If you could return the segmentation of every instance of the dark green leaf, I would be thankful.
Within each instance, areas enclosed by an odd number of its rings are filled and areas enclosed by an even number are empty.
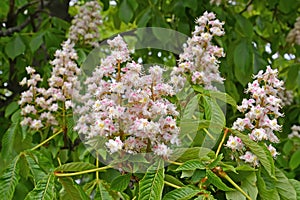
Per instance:
[[[195,196],[196,194],[200,192],[200,190],[191,188],[192,187],[182,187],[184,188],[180,188],[173,190],[165,195],[163,199],[164,200],[188,200]]]
[[[64,189],[61,199],[65,199],[80,200],[88,200],[90,199],[80,186],[75,183],[74,182],[70,177],[60,177],[59,180],[62,185]]]
[[[174,184],[178,186],[182,186],[181,187],[185,186],[181,181],[173,176],[169,175],[170,174],[165,174],[165,176],[164,180],[170,183]]]
[[[24,54],[25,49],[25,45],[22,40],[20,36],[18,34],[17,36],[13,38],[10,42],[6,44],[5,48],[5,52],[8,56],[9,58],[13,59],[22,54],[23,52]]]
[[[172,155],[180,162],[185,162],[194,159],[200,159],[206,156],[214,156],[214,152],[210,149],[202,147],[193,147],[189,148],[185,148],[175,149],[173,154]]]
[[[218,99],[233,106],[235,109],[237,105],[237,104],[234,98],[229,95],[229,94],[217,91],[210,91],[209,93],[211,97]]]
[[[289,160],[289,165],[291,169],[292,170],[296,169],[300,164],[300,158],[299,160],[300,156],[300,150],[297,150],[291,157],[290,162]]]
[[[251,22],[246,18],[241,15],[235,15],[236,19],[236,31],[242,35],[244,37],[251,38],[253,35],[253,26]]]
[[[300,200],[300,182],[297,180],[293,179],[289,179],[290,184],[293,186],[296,192],[297,200]]]
[[[129,174],[122,175],[117,177],[112,181],[111,185],[111,189],[114,190],[121,192],[125,190],[128,186],[130,181],[131,175],[131,174],[127,173]]]
[[[297,85],[296,83],[295,85],[295,80],[297,80],[297,77],[300,76],[299,72],[300,70],[300,64],[293,64],[289,66],[289,70],[287,76],[286,82],[285,84],[287,89],[291,90],[295,88]]]
[[[142,11],[140,15],[137,19],[137,26],[140,27],[145,27],[151,18],[151,11],[150,7],[148,7],[143,11]]]
[[[129,22],[132,18],[134,14],[132,9],[128,1],[129,0],[123,0],[120,5],[119,12],[119,18],[126,23],[130,23]]]
[[[3,136],[2,141],[2,154],[4,158],[9,157],[14,151],[14,146],[15,142],[18,137],[20,129],[20,125],[17,121],[16,123],[11,124],[10,128],[7,130]]]
[[[0,177],[0,199],[3,200],[9,200],[13,198],[14,192],[17,185],[20,179],[20,174],[19,176],[20,168],[18,162],[20,157],[18,155],[9,165],[7,169],[4,171]]]
[[[246,39],[241,39],[241,40],[237,45],[234,50],[234,70],[235,76],[240,83],[244,86],[251,80],[251,77],[253,73],[253,69],[252,65],[253,59],[252,46],[250,42]]]
[[[14,101],[8,105],[5,110],[5,118],[6,118],[13,114],[19,107],[18,103]]]
[[[42,33],[40,33],[38,34],[33,37],[32,38],[29,44],[32,54],[33,53],[42,45],[43,41],[43,36],[44,34]]]
[[[32,156],[34,155],[31,155],[25,154],[24,157],[27,163],[27,165],[31,174],[33,177],[34,184],[36,185],[37,183],[38,182],[46,176],[45,172],[44,172],[38,164],[34,157]]]
[[[164,164],[163,160],[159,160],[147,169],[147,171],[143,178],[139,183],[139,199],[142,200],[154,200],[161,199],[164,185]]]
[[[56,199],[55,183],[54,182],[55,178],[53,174],[51,173],[46,176],[41,180],[39,181],[33,190],[29,193],[27,195],[25,199],[26,200],[51,200]]]
[[[257,175],[257,185],[259,197],[263,200],[271,200],[269,199],[276,200],[280,200],[280,197],[276,188],[272,189],[267,189],[266,184],[264,180],[261,176],[261,173],[258,172]]]

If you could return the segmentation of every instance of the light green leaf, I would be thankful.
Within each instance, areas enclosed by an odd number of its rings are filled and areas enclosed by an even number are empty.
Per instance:
[[[145,27],[151,18],[151,9],[152,8],[148,7],[143,11],[141,12],[139,17],[137,17],[137,26],[140,27]]]
[[[97,168],[96,167],[96,166],[90,163],[82,162],[71,162],[73,163],[68,163],[60,166],[55,169],[55,171],[56,171],[73,172],[86,170],[91,169]]]
[[[208,178],[208,182],[212,184],[218,188],[219,189],[223,191],[231,191],[235,190],[229,187],[214,173],[210,170],[207,170],[206,173]]]
[[[275,186],[280,196],[280,199],[283,200],[295,200],[297,199],[296,192],[294,188],[290,183],[288,179],[285,175],[280,169],[276,168],[275,169],[275,173],[277,180],[276,184]]]
[[[51,173],[50,173],[37,183],[37,184],[33,190],[29,193],[27,195],[25,199],[26,200],[51,200],[56,199],[56,191],[54,182],[55,178],[53,174]]]
[[[113,198],[109,193],[106,187],[104,186],[106,186],[103,181],[99,181],[96,188],[95,199],[96,200],[113,200]]]
[[[253,69],[252,65],[253,59],[252,47],[250,42],[246,39],[242,39],[237,45],[234,50],[234,70],[235,76],[240,83],[244,86],[251,80],[251,77],[253,73]]]
[[[114,190],[121,192],[125,190],[128,186],[130,181],[131,175],[130,173],[116,177],[112,182],[111,185],[111,189]]]
[[[173,190],[165,195],[163,199],[164,200],[188,200],[195,196],[197,193],[201,192],[200,190],[191,188],[192,187],[182,187],[184,188],[180,188]]]
[[[18,137],[19,132],[20,130],[20,126],[19,121],[15,123],[12,123],[8,130],[7,130],[3,136],[2,141],[2,154],[3,158],[8,158],[14,151],[14,147],[15,141]]]
[[[296,192],[297,200],[300,200],[300,182],[297,180],[293,179],[289,179],[290,184],[293,186]]]
[[[271,200],[269,199],[276,200],[280,200],[280,197],[276,188],[268,190],[266,184],[264,180],[261,176],[261,174],[259,171],[257,174],[257,183],[258,193],[259,197],[263,200]]]
[[[256,180],[256,175],[254,172],[241,181],[241,189],[247,193],[253,200],[256,199],[257,199],[258,191],[256,184],[257,178]],[[242,200],[246,200],[246,198],[241,192],[237,191],[229,191],[227,192],[226,193],[226,199],[229,200],[237,200],[235,199]]]
[[[243,143],[259,158],[260,162],[262,165],[266,170],[271,177],[274,178],[275,172],[274,162],[272,157],[270,153],[267,148],[263,145],[262,146],[250,139],[248,135],[245,135],[241,133],[238,131],[233,130],[233,133],[237,136],[242,139]]]
[[[164,164],[163,160],[159,160],[151,166],[148,169],[142,180],[139,183],[139,199],[142,200],[154,200],[161,199],[164,185]]]
[[[237,104],[234,98],[229,95],[229,94],[217,91],[209,91],[210,96],[214,98],[218,99],[233,106],[235,109],[237,106]]]
[[[30,155],[26,154],[24,156],[25,161],[26,159],[27,165],[32,176],[33,177],[34,185],[38,184],[36,183],[38,182],[46,176],[45,172],[44,172],[38,164],[34,157],[32,156],[34,155]]]
[[[164,180],[170,183],[174,184],[178,186],[182,186],[181,187],[185,186],[180,180],[173,176],[168,174],[165,174],[165,176]]]
[[[205,169],[205,167],[201,161],[199,160],[190,160],[186,162],[182,165],[177,168],[176,171],[191,170],[201,169]]]
[[[195,111],[199,110],[198,109],[199,99],[200,95],[194,95],[196,96],[192,97],[184,109],[182,117],[183,121],[185,119],[195,119],[195,116],[197,120],[197,117],[195,115]]]
[[[20,179],[20,174],[19,176],[20,168],[18,162],[20,157],[18,155],[17,157],[13,159],[13,161],[9,164],[8,168],[4,171],[0,177],[0,199],[3,200],[9,200],[13,198],[14,192],[17,185]]]
[[[87,195],[83,190],[83,189],[76,184],[70,177],[61,177],[60,176],[59,181],[62,185],[64,189],[63,193],[61,197],[61,199],[65,199],[80,200],[88,200],[90,199]]]
[[[11,40],[11,41],[6,44],[5,48],[5,52],[8,56],[9,58],[14,59],[18,56],[25,52],[25,45],[19,35],[18,35]]]
[[[211,149],[203,147],[192,147],[190,148],[181,148],[175,149],[173,153],[171,158],[175,158],[176,160],[180,162],[185,162],[194,159],[200,159],[206,156],[214,157],[214,153]]]

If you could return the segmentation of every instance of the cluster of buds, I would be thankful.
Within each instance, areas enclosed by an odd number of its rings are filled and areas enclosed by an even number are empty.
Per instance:
[[[172,74],[174,77],[173,79],[182,84],[179,80],[183,80],[180,75],[183,74],[189,74],[191,77],[191,82],[194,84],[198,84],[203,85],[205,89],[212,90],[218,90],[214,85],[216,83],[223,83],[224,79],[220,76],[219,67],[220,60],[219,62],[218,58],[225,56],[223,49],[213,44],[212,40],[214,36],[221,36],[225,34],[223,27],[224,23],[218,20],[214,13],[205,12],[202,16],[197,19],[196,22],[195,30],[192,34],[192,38],[189,38],[182,54],[180,53],[179,66],[174,68]]]
[[[81,6],[77,15],[76,14],[73,20],[72,19],[72,24],[69,30],[69,38],[75,43],[82,40],[83,44],[86,44],[94,46],[98,46],[98,41],[100,36],[99,31],[99,27],[102,23],[102,19],[100,14],[101,8],[101,7],[97,1],[90,1]]]
[[[26,71],[30,76],[29,80],[26,77],[19,83],[23,86],[27,85],[29,89],[21,94],[21,98],[19,102],[21,106],[21,114],[23,118],[21,125],[28,125],[31,129],[38,130],[47,126],[58,126],[62,113],[73,106],[71,99],[74,94],[74,87],[78,85],[77,78],[80,72],[75,61],[77,59],[77,55],[69,39],[62,44],[62,50],[57,50],[55,53],[55,59],[49,63],[53,66],[51,76],[48,80],[49,88],[45,89],[38,86],[38,82],[42,81],[40,75],[36,74],[36,70],[31,67],[26,67]]]
[[[287,36],[286,41],[290,43],[294,43],[300,45],[300,18],[299,16],[296,20],[295,25],[294,23],[294,28],[289,32]]]
[[[152,66],[146,71],[142,65],[130,60],[129,51],[126,44],[121,36],[117,36],[112,40],[107,40],[112,52],[102,60],[100,66],[96,67],[91,77],[88,77],[85,82],[87,89],[86,93],[81,97],[81,103],[76,108],[76,112],[79,116],[75,129],[87,139],[99,136],[105,139],[106,150],[112,154],[118,152],[125,152],[131,154],[152,152],[164,158],[168,158],[172,152],[170,146],[175,145],[179,145],[179,129],[176,124],[176,117],[179,113],[176,110],[176,106],[167,100],[165,97],[174,95],[174,91],[171,85],[164,82],[163,75],[164,69],[159,66]]]
[[[283,90],[283,86],[284,82],[277,79],[278,71],[272,69],[268,66],[265,73],[261,70],[258,74],[254,76],[254,81],[248,84],[248,87],[245,92],[250,94],[251,98],[249,99],[243,99],[242,105],[238,106],[239,111],[245,114],[245,118],[238,118],[234,123],[232,128],[239,131],[248,133],[250,139],[257,142],[264,141],[272,155],[275,158],[278,154],[275,148],[270,143],[276,143],[280,142],[274,132],[277,131],[281,131],[281,127],[276,120],[284,115],[280,111],[282,104],[282,100],[278,96],[278,91]],[[245,149],[244,145],[241,140],[241,139],[237,137],[229,136],[226,146],[234,151],[238,151],[242,153]],[[247,151],[245,155],[239,157],[246,162],[251,163],[255,166],[258,166],[258,161],[257,156]]]
[[[300,138],[300,126],[294,125],[291,127],[292,132],[288,135],[288,138],[292,138],[297,137],[295,138]]]

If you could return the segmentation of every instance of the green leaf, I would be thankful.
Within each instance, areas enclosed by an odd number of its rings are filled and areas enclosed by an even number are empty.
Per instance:
[[[31,155],[25,154],[24,157],[27,163],[27,165],[31,174],[33,177],[34,185],[38,184],[36,183],[38,182],[46,176],[45,172],[44,172],[38,164],[34,157],[32,156],[34,155]]]
[[[194,159],[200,159],[204,157],[209,155],[210,156],[214,156],[214,152],[210,149],[203,147],[193,147],[189,148],[183,148],[175,149],[173,153],[173,156],[177,158],[176,160],[180,162],[185,162]]]
[[[209,162],[208,168],[211,169],[216,167],[217,166],[221,164],[222,163],[220,163],[223,158],[224,158],[223,155],[224,154],[221,154],[216,157],[218,158],[215,158],[210,164]]]
[[[64,189],[61,199],[65,199],[80,200],[88,200],[90,199],[80,186],[79,186],[75,183],[74,182],[71,178],[67,177],[61,177],[60,176],[59,181],[62,185]]]
[[[294,9],[295,9],[295,3],[297,3],[293,0],[280,0],[279,3],[279,10],[286,14],[290,12]]]
[[[9,58],[14,59],[18,56],[25,52],[25,45],[19,35],[18,35],[11,40],[11,41],[6,44],[5,48],[5,52],[8,56]]]
[[[235,109],[237,106],[237,104],[234,98],[229,95],[229,94],[217,91],[210,91],[209,93],[211,97],[218,99],[233,106]]]
[[[56,191],[54,182],[55,178],[53,174],[54,173],[50,173],[37,183],[37,184],[33,190],[29,193],[27,195],[25,199],[26,200],[51,200],[56,199]]]
[[[293,186],[296,192],[297,200],[300,200],[300,182],[297,180],[293,179],[289,179],[290,184]]]
[[[285,84],[286,88],[286,89],[291,90],[293,90],[297,85],[296,83],[295,85],[295,80],[297,80],[297,77],[300,76],[299,72],[300,70],[300,64],[296,63],[298,64],[293,64],[289,66],[289,70],[287,76]]]
[[[282,171],[277,168],[275,168],[275,173],[277,180],[276,184],[275,186],[280,196],[280,199],[283,200],[295,200],[297,199],[297,195],[295,190],[293,186],[291,184],[288,179]]]
[[[4,158],[8,158],[14,151],[15,153],[14,146],[15,142],[18,137],[20,129],[20,125],[19,122],[15,122],[17,123],[12,123],[8,130],[7,130],[3,136],[2,141],[2,154]]]
[[[18,103],[14,101],[8,105],[5,110],[5,118],[7,118],[15,112],[19,107]]]
[[[151,9],[152,8],[148,7],[146,9],[141,12],[139,17],[137,19],[137,26],[140,27],[145,27],[151,18]]]
[[[168,174],[165,174],[165,176],[164,180],[170,183],[174,184],[178,186],[182,186],[181,187],[185,186],[180,180],[173,176]]]
[[[182,165],[177,168],[176,171],[191,170],[201,169],[205,169],[205,167],[201,161],[199,160],[190,160],[186,162]]]
[[[241,39],[241,40],[235,48],[234,51],[234,70],[235,76],[240,83],[244,86],[250,81],[251,81],[251,77],[253,73],[253,69],[252,65],[253,59],[252,46],[250,42],[246,39]]]
[[[159,160],[148,168],[146,173],[143,178],[139,183],[139,200],[154,200],[161,199],[164,185],[164,165],[163,160]]]
[[[241,15],[235,15],[236,19],[236,23],[235,27],[237,32],[239,33],[244,37],[251,38],[253,35],[253,26],[252,24],[248,19]]]
[[[195,196],[197,193],[201,192],[200,190],[191,188],[192,187],[182,187],[184,188],[180,188],[173,190],[165,195],[163,199],[164,200],[188,200]]]
[[[264,180],[261,176],[261,172],[258,172],[257,175],[257,185],[259,197],[263,200],[271,200],[269,199],[276,200],[280,200],[280,197],[277,190],[275,189],[277,188],[271,189],[267,189],[266,184]]]
[[[248,135],[245,135],[237,131],[233,130],[234,135],[235,135],[242,139],[243,143],[259,158],[260,162],[265,169],[272,178],[275,178],[275,170],[273,158],[268,150],[265,145],[260,145],[252,140],[250,139]]]
[[[253,200],[256,199],[257,199],[258,191],[256,184],[257,179],[256,178],[256,174],[253,172],[242,181],[241,182],[241,189],[247,193]],[[229,200],[237,200],[235,199],[242,200],[246,200],[246,198],[241,192],[237,191],[229,191],[227,192],[226,193],[226,199]]]
[[[129,0],[123,0],[120,5],[119,12],[119,18],[126,23],[129,23],[132,18],[134,15],[133,11],[128,1]]]
[[[73,163],[68,163],[60,166],[55,169],[55,171],[59,171],[70,172],[82,171],[96,168],[96,166],[90,163],[80,162],[71,162]]]
[[[229,187],[214,173],[210,170],[207,170],[206,173],[208,178],[208,182],[212,184],[218,188],[219,189],[223,191],[231,191],[235,190]]]
[[[130,173],[116,177],[112,182],[111,185],[111,189],[114,190],[121,192],[125,190],[128,186],[130,181],[131,175]]]
[[[289,165],[291,169],[292,170],[296,169],[300,164],[300,158],[299,160],[300,156],[300,150],[297,150],[291,157],[290,162],[289,160]]]
[[[39,33],[37,34],[33,37],[32,38],[29,44],[31,51],[33,54],[43,43],[43,37],[44,33]]]
[[[14,192],[17,185],[20,179],[20,174],[19,176],[20,168],[18,162],[20,157],[18,155],[17,157],[13,159],[13,161],[9,164],[8,168],[4,171],[0,177],[0,199],[3,200],[8,200],[13,198]]]
[[[195,111],[199,110],[198,109],[199,99],[200,95],[194,95],[196,96],[192,97],[184,109],[182,117],[182,119],[193,119],[197,116],[195,116]]]
[[[109,193],[103,182],[104,181],[99,181],[96,188],[95,199],[96,200],[113,200],[112,196]]]

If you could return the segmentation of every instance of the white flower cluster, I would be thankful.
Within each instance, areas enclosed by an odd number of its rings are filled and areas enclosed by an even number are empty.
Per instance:
[[[79,75],[80,71],[75,61],[77,59],[77,55],[69,39],[62,44],[62,50],[57,50],[55,53],[55,59],[50,62],[53,67],[51,76],[48,80],[49,89],[47,89],[38,87],[38,83],[42,80],[39,74],[31,67],[26,67],[26,71],[30,76],[29,80],[26,77],[19,83],[23,86],[27,85],[29,89],[21,94],[21,98],[19,102],[21,106],[21,115],[24,117],[20,125],[28,125],[31,129],[38,130],[45,126],[58,125],[61,117],[62,110],[65,111],[73,106],[71,99],[72,95],[74,95],[74,87],[78,84],[77,77]]]
[[[282,90],[278,91],[278,96],[282,101],[282,106],[288,106],[292,104],[293,102],[294,94],[293,96],[293,91],[291,90]]]
[[[295,137],[300,138],[300,126],[294,125],[291,127],[292,132],[288,135],[288,138],[292,138]]]
[[[283,90],[283,86],[284,82],[277,79],[278,71],[272,69],[268,66],[265,73],[261,70],[258,74],[254,76],[254,81],[248,84],[248,88],[246,89],[246,93],[249,93],[251,97],[250,99],[243,99],[242,105],[238,106],[238,110],[243,113],[245,113],[245,118],[238,118],[234,123],[232,128],[239,131],[243,131],[247,132],[250,138],[254,141],[262,141],[272,143],[278,143],[279,140],[273,131],[281,131],[281,126],[277,122],[278,117],[282,117],[283,115],[280,111],[282,104],[282,100],[278,96],[278,91]],[[242,152],[244,150],[244,146],[240,138],[236,137],[230,136],[227,142],[226,146],[233,150],[233,151],[238,150]],[[259,164],[256,156],[250,152],[240,157],[242,159],[246,162],[251,163],[255,166]],[[274,158],[278,155],[278,154],[275,148],[269,143],[268,148]]]
[[[300,45],[300,18],[299,16],[296,20],[295,25],[294,23],[294,27],[288,34],[286,39],[288,41],[286,42],[293,43]]]
[[[102,18],[100,14],[101,8],[101,7],[97,1],[89,1],[80,7],[77,16],[76,14],[74,18],[72,21],[72,25],[69,30],[69,38],[75,43],[79,41],[83,41],[83,44],[88,44],[94,46],[98,46],[98,41],[100,36],[99,31],[99,27],[102,23]]]
[[[216,17],[214,13],[205,12],[203,15],[196,20],[197,25],[195,26],[195,30],[192,34],[192,38],[189,38],[182,54],[180,54],[179,66],[174,68],[173,72],[172,72],[174,83],[179,83],[183,85],[182,81],[184,81],[180,75],[181,74],[188,73],[191,77],[191,82],[194,84],[199,84],[203,85],[205,89],[213,90],[217,90],[213,83],[223,83],[224,79],[220,76],[219,67],[220,60],[219,62],[218,58],[226,56],[222,50],[224,49],[212,44],[212,40],[214,36],[221,36],[225,34],[223,27],[224,23],[219,21]]]
[[[171,85],[164,82],[163,77],[164,69],[159,66],[153,66],[149,68],[148,73],[144,70],[142,65],[130,60],[129,51],[121,36],[117,36],[113,40],[109,40],[108,43],[111,49],[111,53],[101,61],[101,65],[96,68],[92,76],[87,78],[85,82],[87,89],[86,93],[82,97],[82,104],[76,108],[79,118],[75,127],[77,131],[88,139],[98,136],[104,137],[107,141],[105,144],[107,150],[111,153],[123,151],[132,154],[143,152],[153,152],[157,155],[168,158],[172,151],[169,145],[179,145],[179,129],[176,124],[176,117],[179,113],[176,110],[176,106],[163,97],[174,95],[174,91]]]

